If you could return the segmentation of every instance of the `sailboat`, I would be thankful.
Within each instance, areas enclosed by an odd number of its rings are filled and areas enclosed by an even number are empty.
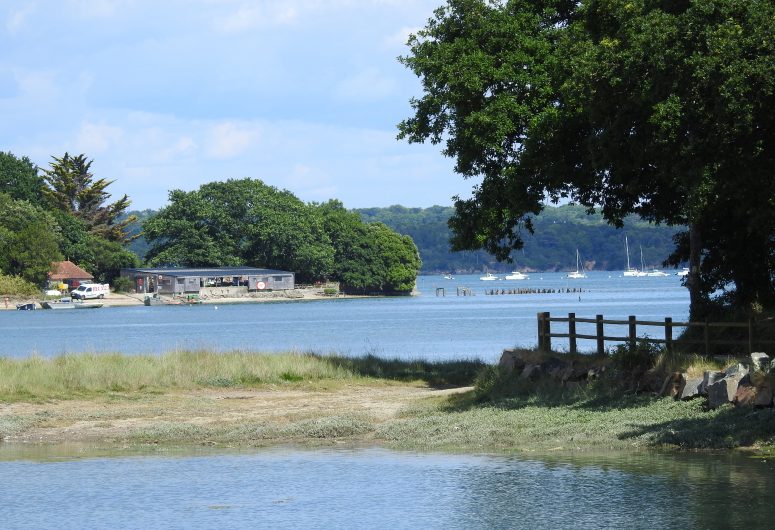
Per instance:
[[[623,276],[628,277],[636,277],[640,275],[638,269],[630,266],[630,260],[628,242],[627,236],[625,236],[625,243],[627,262],[627,267],[623,273]]]
[[[566,278],[573,279],[582,279],[587,278],[587,275],[580,270],[580,256],[577,248],[576,255],[576,263],[577,267],[575,272],[570,272]]]

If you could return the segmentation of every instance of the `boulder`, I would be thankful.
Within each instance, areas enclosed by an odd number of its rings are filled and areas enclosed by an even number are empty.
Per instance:
[[[746,406],[750,407],[755,405],[755,402],[757,394],[757,388],[749,384],[739,384],[732,402],[739,407]]]
[[[499,362],[499,366],[507,373],[511,373],[515,370],[520,370],[525,366],[525,362],[518,351],[514,350],[504,350]]]
[[[526,364],[521,374],[521,378],[533,381],[537,380],[542,374],[542,370],[540,365],[536,364]]]
[[[740,382],[749,374],[737,371],[716,381],[712,384],[708,385],[707,389],[708,397],[708,408],[716,408],[726,403],[733,402]]]
[[[711,371],[705,371],[703,375],[703,380],[700,387],[700,394],[707,395],[708,391],[708,387],[725,376],[725,372]]]
[[[679,372],[675,372],[665,377],[658,394],[661,396],[667,396],[675,398],[679,397],[682,393],[686,381],[683,374]]]
[[[703,378],[701,377],[687,378],[684,374],[685,383],[679,396],[681,400],[688,400],[701,395],[701,388],[703,384]]]
[[[754,402],[754,406],[761,407],[769,407],[773,405],[773,389],[768,386],[763,386],[758,388]]]
[[[760,352],[754,352],[750,354],[750,365],[752,371],[769,371],[771,362],[770,357],[766,353]]]

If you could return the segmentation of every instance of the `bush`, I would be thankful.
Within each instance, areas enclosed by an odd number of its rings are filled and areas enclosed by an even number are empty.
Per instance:
[[[624,371],[647,370],[653,367],[658,356],[664,352],[663,348],[651,343],[644,341],[640,341],[633,346],[626,344],[622,344],[615,347],[611,354],[611,362],[614,367]]]
[[[113,284],[114,291],[118,293],[125,293],[131,291],[133,287],[133,283],[131,279],[127,277],[118,277],[114,279]]]
[[[333,296],[337,294],[338,292],[339,291],[335,288],[327,287],[323,289],[323,294],[326,296]]]
[[[11,276],[0,274],[0,295],[23,297],[35,296],[40,294],[40,289],[32,283],[18,276]]]

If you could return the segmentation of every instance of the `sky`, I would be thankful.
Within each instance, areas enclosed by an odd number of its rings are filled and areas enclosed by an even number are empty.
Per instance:
[[[451,205],[453,195],[469,196],[472,184],[453,172],[453,161],[441,155],[441,146],[396,140],[398,122],[411,116],[410,98],[422,96],[420,80],[396,59],[407,54],[406,37],[424,26],[441,0],[0,0],[0,150],[30,158],[38,167],[49,168],[53,156],[84,153],[92,162],[94,177],[115,181],[107,190],[117,199],[127,193],[135,210],[164,207],[171,189],[192,190],[207,182],[250,177],[291,192],[305,202],[339,199],[348,209],[399,204],[410,207]]]

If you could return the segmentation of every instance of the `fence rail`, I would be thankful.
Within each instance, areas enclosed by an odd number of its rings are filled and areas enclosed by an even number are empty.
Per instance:
[[[538,348],[542,351],[551,351],[551,338],[568,338],[570,353],[577,353],[578,349],[577,340],[592,340],[596,342],[596,351],[600,354],[605,353],[605,342],[625,342],[633,345],[638,341],[662,344],[671,352],[674,347],[675,341],[673,332],[674,328],[702,328],[703,334],[701,339],[681,338],[681,344],[701,344],[706,355],[710,353],[711,346],[720,345],[736,345],[746,347],[750,355],[756,347],[775,344],[775,341],[757,339],[757,331],[763,327],[775,324],[772,320],[757,322],[750,320],[746,322],[674,322],[669,316],[662,321],[640,321],[634,316],[629,316],[627,320],[615,319],[606,319],[601,315],[597,315],[593,318],[576,317],[575,313],[569,313],[567,317],[552,317],[549,312],[541,312],[537,314],[538,335]],[[745,330],[746,339],[711,338],[711,330],[717,328],[739,328]],[[663,328],[662,338],[653,338],[647,335],[638,338],[639,327]],[[627,326],[627,335],[606,335],[606,326]],[[595,324],[595,334],[577,333],[577,324]],[[557,333],[552,331],[551,323],[567,323],[567,333]]]

